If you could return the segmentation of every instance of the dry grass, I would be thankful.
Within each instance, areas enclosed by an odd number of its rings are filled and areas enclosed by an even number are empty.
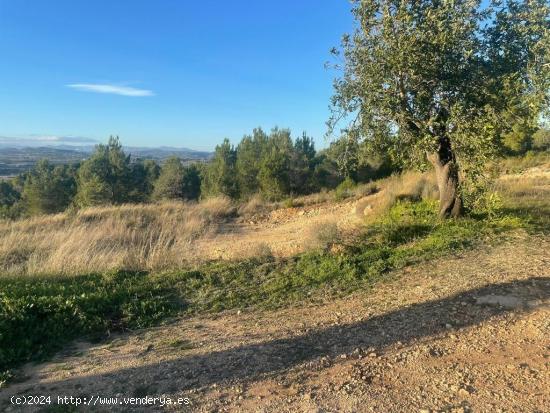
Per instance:
[[[269,212],[273,208],[273,204],[266,201],[258,194],[256,194],[247,201],[241,204],[238,209],[238,215],[245,217],[249,217],[259,213]]]
[[[318,222],[311,226],[306,236],[308,247],[311,249],[316,249],[327,250],[341,241],[341,234],[336,222],[326,221],[328,222]]]
[[[258,195],[237,207],[228,198],[212,198],[199,203],[187,203],[173,202],[91,208],[75,212],[35,217],[19,221],[0,221],[0,274],[33,275],[72,275],[106,271],[118,268],[141,270],[159,270],[180,268],[210,259],[291,254],[310,248],[325,248],[355,229],[360,222],[370,223],[389,209],[399,200],[435,199],[438,195],[434,173],[408,172],[371,183],[354,186],[350,191],[351,196],[335,204],[333,191],[326,191],[276,203],[263,201]],[[498,180],[495,190],[514,204],[520,204],[525,200],[546,203],[549,195],[550,174],[546,163],[518,174],[507,175]],[[252,228],[245,222],[227,219],[236,215],[254,220]],[[338,222],[339,231],[329,222]],[[284,209],[290,201],[294,207]]]
[[[396,201],[406,199],[416,201],[424,199],[438,199],[438,188],[435,179],[435,174],[431,171],[427,173],[415,172],[406,172],[400,175],[396,175],[386,179],[381,184],[384,189],[385,210],[394,205]]]
[[[531,152],[519,157],[511,157],[499,160],[491,165],[491,169],[499,175],[505,173],[507,174],[520,173],[529,169],[537,167],[544,167],[548,168],[550,164],[550,151],[543,151],[541,152]]]
[[[507,175],[502,177],[495,182],[495,189],[500,193],[516,202],[521,202],[522,200],[546,202],[550,196],[550,164],[546,164],[531,168],[521,173]]]
[[[404,173],[392,176],[376,182],[374,186],[372,182],[370,187],[362,188],[356,190],[359,194],[363,193],[372,195],[359,200],[356,207],[356,213],[367,216],[367,221],[379,216],[389,210],[398,200],[410,200],[414,201],[432,199],[438,199],[438,190],[433,172],[422,173],[409,171]]]
[[[277,203],[266,202],[257,196],[236,208],[228,198],[212,198],[199,203],[185,203],[173,202],[88,208],[77,212],[67,212],[62,214],[36,217],[14,222],[6,221],[0,222],[0,273],[20,275],[71,275],[106,271],[118,268],[137,270],[162,270],[179,268],[208,259],[210,250],[237,251],[239,257],[254,255],[267,256],[280,249],[278,243],[288,243],[289,236],[276,237],[268,244],[266,239],[255,240],[255,233],[238,232],[243,229],[233,222],[225,224],[226,218],[237,214],[245,218],[260,215],[265,216],[259,220],[269,226],[273,218],[269,212],[284,207],[291,202],[294,210],[300,207],[310,208],[317,204],[334,203],[334,194],[327,191]],[[372,203],[377,211],[384,211],[398,199],[404,197],[423,197],[431,186],[429,178],[421,174],[408,173],[378,182],[354,186],[346,203],[358,199],[365,199]],[[293,210],[296,223],[293,230],[300,227],[302,242],[306,248],[323,248],[335,242],[336,232],[332,226],[325,223],[310,229],[312,219]],[[243,245],[251,245],[245,252],[241,251]]]
[[[73,214],[68,213],[37,217],[21,221],[0,223],[0,270],[2,274],[34,275],[39,274],[78,274],[103,271],[116,268],[156,270],[182,266],[191,258],[193,240],[215,232],[220,222],[226,217],[234,213],[234,208],[227,198],[213,198],[198,204],[172,202],[159,204],[135,205],[89,208]]]

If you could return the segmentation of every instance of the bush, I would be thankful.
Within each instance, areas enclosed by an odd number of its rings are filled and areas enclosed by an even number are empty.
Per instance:
[[[426,174],[408,171],[400,174],[394,175],[380,182],[380,186],[384,189],[376,200],[376,209],[381,213],[386,213],[399,201],[404,201],[417,202],[423,200],[428,201],[433,200],[438,198],[438,189],[434,179],[433,174]]]
[[[314,225],[309,229],[309,233],[310,247],[314,249],[328,250],[334,245],[340,242],[341,237],[340,232],[336,223],[332,222],[322,222]]]
[[[257,213],[263,212],[269,208],[266,203],[259,194],[255,194],[257,195],[252,196],[248,201],[241,204],[238,209],[238,214],[241,216],[251,216]]]
[[[289,197],[282,201],[282,204],[284,208],[293,208],[297,206],[294,198]]]
[[[355,182],[350,178],[348,177],[338,185],[334,191],[334,197],[337,202],[350,197],[354,195],[353,191],[356,186]]]
[[[271,260],[273,257],[273,253],[271,247],[266,242],[262,242],[257,244],[253,247],[253,251],[252,256],[261,260]]]
[[[356,188],[354,192],[357,197],[362,197],[372,195],[380,191],[380,189],[376,183],[372,182],[364,184],[360,185],[359,184]]]

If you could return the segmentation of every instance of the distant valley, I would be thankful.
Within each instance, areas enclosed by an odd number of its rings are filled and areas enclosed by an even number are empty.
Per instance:
[[[31,169],[38,160],[46,158],[52,163],[57,164],[66,164],[78,162],[84,160],[91,154],[94,149],[93,145],[82,146],[64,145],[32,147],[33,146],[2,145],[0,142],[0,177],[6,177],[13,176]],[[160,162],[169,157],[174,156],[178,157],[184,161],[184,163],[208,160],[211,156],[211,152],[201,151],[197,151],[185,148],[163,147],[154,148],[142,147],[124,147],[125,152],[129,154],[135,159],[153,159]]]

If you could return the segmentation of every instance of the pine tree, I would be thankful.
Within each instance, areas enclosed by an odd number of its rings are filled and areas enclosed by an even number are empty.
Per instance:
[[[157,200],[168,199],[193,200],[198,198],[200,194],[200,186],[201,184],[199,172],[196,166],[192,165],[185,167],[179,158],[172,157],[166,160],[162,167],[160,175],[154,186],[153,198]]]
[[[314,184],[312,180],[313,176],[315,151],[314,143],[312,138],[307,136],[304,131],[302,137],[296,138],[291,156],[291,163],[289,179],[290,192],[294,194],[306,194],[312,191]]]
[[[260,163],[259,180],[261,192],[266,198],[274,200],[282,198],[290,194],[290,162],[293,150],[293,144],[290,135],[289,129],[282,129],[274,128],[271,132],[266,147],[266,149]]]
[[[247,198],[259,191],[260,187],[258,176],[260,169],[260,165],[267,143],[268,137],[261,128],[255,128],[253,132],[252,136],[248,135],[243,138],[237,147],[237,158],[236,163],[237,179],[240,191],[241,198]]]
[[[216,146],[213,158],[206,169],[204,184],[204,195],[209,196],[213,196],[224,195],[235,199],[239,197],[239,189],[236,170],[236,162],[237,156],[235,148],[230,143],[228,139],[225,139],[221,145]]]
[[[118,137],[111,136],[107,145],[98,145],[95,151],[90,158],[83,162],[78,172],[78,187],[77,202],[79,206],[85,206],[107,204],[119,204],[130,201],[131,185],[132,184],[130,162],[130,157],[125,154],[123,150]]]
[[[69,166],[53,166],[46,160],[41,160],[37,164],[26,176],[23,189],[22,197],[25,210],[31,215],[40,214],[55,213],[63,211],[71,202],[75,193],[76,187],[74,173]]]

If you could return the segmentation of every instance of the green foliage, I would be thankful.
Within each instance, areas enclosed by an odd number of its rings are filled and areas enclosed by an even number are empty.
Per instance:
[[[21,196],[19,192],[15,187],[14,183],[11,181],[0,181],[0,206],[10,207],[14,204],[19,201]]]
[[[541,128],[534,132],[532,145],[534,149],[542,151],[546,151],[550,150],[550,130],[545,128]]]
[[[155,183],[153,197],[155,199],[169,199],[192,200],[199,198],[201,184],[199,171],[195,165],[191,165],[187,167],[183,166],[181,160],[175,156],[166,160],[163,166],[159,177]]]
[[[13,219],[21,215],[22,211],[22,207],[19,202],[21,198],[21,194],[16,187],[13,180],[7,181],[0,181],[0,219]]]
[[[362,157],[353,171],[344,168],[339,159],[340,143],[334,143],[331,150],[316,153],[313,139],[304,133],[293,141],[289,130],[274,128],[268,135],[260,128],[256,128],[251,135],[245,135],[235,149],[227,139],[217,147],[212,160],[207,163],[184,166],[181,160],[175,157],[165,161],[162,168],[153,160],[132,159],[124,153],[118,137],[110,137],[107,145],[98,145],[90,158],[73,167],[55,167],[46,162],[39,164],[31,173],[2,184],[0,188],[0,218],[16,218],[25,213],[29,215],[62,211],[70,205],[75,208],[91,206],[147,202],[152,200],[171,199],[195,200],[201,197],[224,195],[236,199],[246,200],[257,194],[268,200],[278,200],[335,187],[349,174],[354,179],[368,180],[386,174],[385,170],[394,170],[385,161]],[[17,198],[23,191],[25,197],[21,203]]]
[[[550,86],[550,33],[548,26],[550,7],[544,0],[526,1],[507,0],[495,2],[489,7],[483,7],[478,0],[430,1],[355,0],[353,12],[357,23],[355,33],[343,36],[342,51],[334,50],[336,55],[343,54],[343,74],[335,83],[335,93],[332,100],[333,112],[329,125],[332,132],[341,119],[348,121],[345,136],[364,141],[376,152],[389,154],[394,161],[421,168],[426,165],[426,153],[437,154],[443,164],[451,162],[466,180],[482,178],[485,163],[500,150],[504,135],[517,149],[527,147],[529,134],[540,114],[548,105]]]
[[[532,148],[533,135],[533,129],[522,123],[518,123],[513,126],[509,132],[503,135],[503,143],[506,148],[510,153],[515,154],[523,154]]]
[[[236,167],[237,153],[235,149],[228,139],[224,139],[223,143],[216,146],[214,155],[207,168],[204,178],[203,194],[207,196],[214,196],[223,195],[236,199],[239,195],[239,189],[236,177]]]
[[[316,153],[313,139],[304,132],[303,135],[295,140],[290,157],[289,185],[290,193],[297,194],[309,193],[316,189],[317,186],[313,178],[313,173],[315,166],[315,157]]]
[[[258,192],[265,198],[272,200],[279,200],[289,195],[309,193],[319,188],[315,173],[317,164],[316,155],[313,139],[305,134],[298,138],[293,143],[290,130],[273,128],[268,136],[260,127],[253,131],[253,136],[244,136],[237,148],[237,181],[240,197],[246,199]]]
[[[29,215],[55,213],[65,210],[71,202],[76,190],[75,171],[69,166],[53,166],[46,160],[41,160],[37,164],[25,177],[22,195],[22,199],[23,207]]]
[[[291,156],[293,149],[293,144],[290,136],[290,132],[287,128],[281,130],[274,128],[271,133],[263,156],[260,164],[259,181],[262,195],[268,199],[273,200],[278,200],[284,198],[284,196],[290,193],[290,178]]]
[[[121,204],[130,200],[131,185],[132,181],[131,176],[130,161],[130,157],[126,155],[123,150],[118,137],[111,136],[107,145],[98,145],[95,151],[90,158],[83,162],[78,171],[78,184],[77,203],[80,207],[106,204]]]
[[[244,200],[259,192],[260,188],[260,184],[258,178],[260,170],[260,163],[267,146],[268,138],[267,134],[260,128],[253,129],[252,136],[245,135],[237,147],[237,158],[236,162],[237,178],[238,185],[240,189],[240,195]]]
[[[331,189],[336,187],[343,179],[337,164],[328,151],[325,150],[317,154],[316,158],[314,160],[314,165],[312,175],[312,180],[316,191],[323,189]]]
[[[356,186],[356,183],[350,178],[348,177],[338,185],[334,191],[334,194],[335,200],[340,201],[353,195],[353,190]]]
[[[150,200],[154,187],[154,182],[158,179],[160,172],[160,168],[154,160],[138,160],[130,164],[130,187],[128,193],[128,198],[129,202],[146,202]]]
[[[356,178],[358,169],[359,169],[360,146],[358,141],[350,136],[344,136],[339,139],[331,143],[331,144],[327,153],[336,164],[340,175],[344,178]]]
[[[180,307],[167,287],[145,274],[121,272],[116,271],[105,275],[93,275],[76,277],[38,278],[0,278],[0,370],[31,360],[41,359],[50,355],[68,341],[77,337],[94,334],[104,334],[110,331],[146,327],[175,312]]]

